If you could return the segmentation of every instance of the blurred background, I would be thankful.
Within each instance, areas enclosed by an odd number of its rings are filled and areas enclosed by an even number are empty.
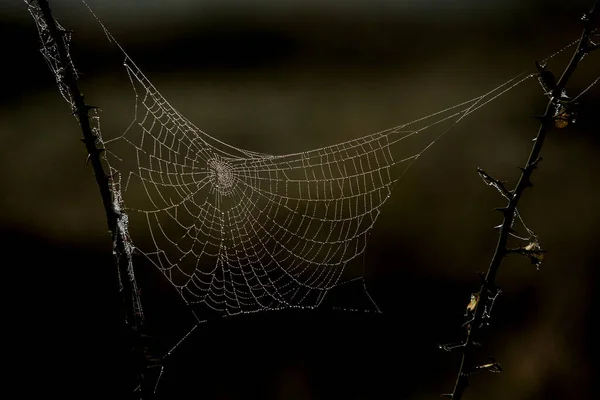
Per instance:
[[[127,52],[174,107],[204,131],[228,143],[259,152],[284,154],[336,143],[404,123],[487,92],[570,43],[580,36],[580,15],[591,6],[591,1],[353,0],[241,0],[113,1],[89,0],[90,5]],[[504,201],[476,175],[477,166],[513,186],[539,126],[532,116],[543,112],[547,100],[533,78],[468,118],[429,150],[400,181],[374,229],[365,258],[365,277],[370,294],[384,313],[286,312],[239,317],[201,325],[169,359],[159,391],[161,398],[246,399],[431,399],[452,390],[461,355],[439,352],[437,344],[460,339],[464,309],[479,282],[475,272],[486,270],[495,247],[500,216],[491,211]],[[40,53],[36,29],[23,1],[3,0],[0,4],[2,90],[0,94],[0,242],[4,252],[5,322],[3,339],[11,381],[23,395],[121,398],[129,375],[119,329],[119,303],[109,237],[92,170],[87,166],[79,130]],[[544,158],[521,202],[521,214],[549,252],[539,271],[524,258],[507,257],[496,281],[503,290],[480,357],[494,356],[505,368],[501,375],[482,374],[473,378],[465,399],[591,399],[598,370],[592,353],[599,333],[592,323],[596,308],[599,212],[600,88],[596,85],[581,97],[578,123],[550,133],[542,153]],[[96,22],[82,4],[73,0],[49,1],[60,24],[74,31],[72,53],[87,102],[101,107],[108,116],[103,134],[122,131],[129,123],[134,97],[117,57]],[[192,327],[192,317],[157,272],[138,271],[147,318],[158,348],[167,348]],[[587,56],[573,77],[568,92],[576,94],[600,75],[600,53]],[[572,47],[551,60],[550,68],[559,73],[571,57]],[[329,303],[336,306],[336,293],[332,293]]]

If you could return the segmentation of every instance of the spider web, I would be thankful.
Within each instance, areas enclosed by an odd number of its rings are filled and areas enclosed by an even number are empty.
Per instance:
[[[231,314],[295,307],[313,308],[321,304],[329,290],[346,282],[362,278],[346,278],[344,270],[365,251],[369,235],[396,183],[421,155],[454,126],[467,116],[536,75],[522,73],[485,94],[405,124],[330,146],[283,155],[264,154],[231,146],[203,132],[174,108],[147,78],[94,14],[109,40],[117,46],[125,58],[124,65],[136,97],[134,117],[126,132],[107,140],[102,138],[98,114],[92,117],[99,146],[106,149],[104,158],[112,175],[112,193],[116,211],[123,212],[119,227],[127,245],[128,256],[134,253],[144,255],[170,282],[187,304],[203,304],[214,310]],[[28,4],[43,43],[43,54],[55,76],[62,95],[73,106],[71,98],[62,81],[62,70],[46,26],[36,5]],[[145,236],[150,237],[149,244],[134,246],[129,234],[130,224],[138,230],[136,240]],[[527,227],[528,236],[520,239],[530,240],[533,234]],[[64,38],[67,48],[71,38],[68,33]]]
[[[215,310],[231,314],[292,307],[317,307],[329,290],[347,281],[344,277],[345,267],[364,252],[369,235],[394,185],[411,165],[450,128],[470,113],[532,76],[520,77],[488,93],[442,111],[403,125],[323,148],[283,155],[262,154],[230,146],[203,132],[173,108],[127,55],[125,65],[137,99],[134,119],[128,130],[118,137],[104,142],[110,148],[126,142],[128,156],[111,151],[109,156],[111,168],[120,178],[114,189],[128,199],[126,211],[144,216],[153,249],[139,249],[164,275],[179,292],[187,303],[202,303]],[[420,135],[427,131],[433,131],[424,143]],[[129,171],[127,159],[135,159],[135,166]]]

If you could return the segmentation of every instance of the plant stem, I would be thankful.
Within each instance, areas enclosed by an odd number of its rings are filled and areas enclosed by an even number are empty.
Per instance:
[[[582,19],[584,23],[584,28],[576,50],[552,92],[544,114],[541,118],[541,123],[530,154],[524,168],[521,168],[521,176],[514,190],[510,192],[509,200],[506,207],[499,209],[504,215],[496,248],[487,272],[480,288],[480,296],[484,296],[487,291],[492,289],[503,258],[508,254],[507,243],[515,217],[518,203],[526,187],[532,186],[530,178],[538,163],[541,159],[540,154],[547,134],[553,126],[556,107],[560,101],[560,97],[568,82],[583,57],[598,46],[590,44],[589,35],[592,29],[593,21],[596,16],[598,0],[595,0],[593,7]],[[481,300],[475,307],[474,316],[469,325],[465,342],[464,342],[462,359],[454,389],[450,396],[454,400],[460,400],[468,384],[468,377],[473,369],[472,352],[474,340],[478,335],[481,328],[485,308]]]
[[[64,73],[61,79],[63,84],[67,86],[73,102],[74,113],[79,121],[83,136],[82,141],[85,145],[89,160],[92,167],[99,190],[106,216],[107,223],[113,242],[113,252],[122,288],[124,322],[127,332],[139,335],[142,321],[136,305],[140,304],[139,297],[136,287],[135,278],[126,247],[124,234],[118,226],[123,214],[115,209],[111,191],[111,178],[106,174],[101,159],[101,154],[105,150],[97,147],[98,138],[94,133],[90,123],[88,114],[89,110],[95,108],[86,104],[77,84],[76,74],[69,59],[68,51],[64,43],[63,38],[66,32],[58,27],[54,18],[47,0],[37,0],[40,10],[47,25],[48,31],[55,45]],[[138,337],[134,336],[132,347],[139,351],[140,342]],[[136,375],[137,384],[141,384],[141,372]]]

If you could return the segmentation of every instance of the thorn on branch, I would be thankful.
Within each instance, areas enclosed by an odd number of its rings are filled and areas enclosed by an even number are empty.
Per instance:
[[[542,157],[539,157],[533,161],[529,162],[526,166],[527,167],[516,167],[524,174],[525,174],[529,173],[537,168],[540,161],[541,162],[542,161]]]
[[[89,163],[92,157],[91,153],[90,155],[89,153],[86,158],[85,166],[86,164],[86,167]],[[99,149],[97,149],[98,155],[105,151],[105,149],[101,148]]]
[[[509,232],[510,234],[520,236],[519,232],[512,228],[509,228]],[[497,229],[498,230],[502,229],[503,225],[504,224],[500,224],[498,225],[493,227],[493,229]]]
[[[98,137],[92,134],[88,137],[84,137],[80,138],[80,141],[87,145],[89,143],[93,144],[94,146],[98,141]]]
[[[495,179],[488,174],[481,168],[477,168],[477,171],[480,176],[488,186],[492,186],[496,188],[505,198],[510,199],[512,196],[512,192],[507,189],[504,184],[507,182]]]
[[[538,164],[542,161],[542,157],[538,157],[536,160],[529,164],[533,170],[534,169],[537,168]]]
[[[503,215],[507,216],[509,213],[510,209],[507,207],[496,207],[498,208],[494,208],[493,211],[497,211],[502,213]]]
[[[457,342],[459,343],[438,344],[438,348],[441,350],[449,352],[453,350],[458,348],[462,348],[466,346],[466,342]],[[470,344],[476,347],[481,347],[482,345],[481,341],[471,340]]]
[[[439,349],[449,352],[457,348],[460,348],[465,346],[465,344],[464,342],[459,342],[461,343],[440,344],[438,346]]]

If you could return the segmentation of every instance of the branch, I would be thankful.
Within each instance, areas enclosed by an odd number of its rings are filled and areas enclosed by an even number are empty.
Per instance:
[[[112,238],[115,261],[118,268],[124,306],[124,322],[127,329],[133,336],[133,349],[138,351],[141,344],[140,332],[142,321],[139,294],[137,290],[131,259],[131,250],[127,248],[127,234],[124,228],[126,224],[123,219],[124,214],[115,207],[111,190],[111,177],[106,174],[100,157],[104,149],[97,147],[98,139],[90,124],[88,112],[97,107],[86,104],[85,100],[78,87],[76,74],[63,39],[70,32],[58,27],[47,0],[37,0],[48,33],[53,42],[43,44],[47,49],[54,43],[62,73],[56,76],[59,83],[66,86],[73,102],[74,114],[78,119],[83,136],[81,140],[85,145],[88,156],[87,161],[91,164],[99,190],[106,216],[107,224]],[[144,380],[141,373],[136,376],[138,381]],[[26,1],[29,6],[33,8],[32,2]]]
[[[540,160],[540,154],[546,135],[554,125],[557,106],[560,105],[561,96],[569,80],[582,58],[591,51],[596,49],[599,45],[591,43],[589,36],[593,25],[592,20],[597,16],[598,0],[596,0],[591,10],[583,16],[584,28],[575,53],[553,89],[544,114],[541,118],[541,123],[530,154],[524,168],[521,168],[521,176],[514,190],[510,193],[502,183],[491,177],[482,170],[477,169],[483,179],[489,184],[495,187],[509,200],[506,207],[499,209],[503,214],[503,221],[501,225],[497,245],[486,275],[483,279],[479,293],[486,293],[494,286],[494,282],[503,258],[510,253],[518,253],[528,256],[535,263],[540,261],[544,251],[538,247],[530,247],[508,250],[506,246],[516,214],[517,206],[525,188],[532,186],[530,178]],[[467,325],[466,339],[461,347],[463,356],[452,394],[442,395],[455,400],[460,400],[469,383],[468,378],[474,369],[472,359],[472,351],[483,325],[483,320],[486,316],[486,301],[478,301],[473,307],[473,316]]]

